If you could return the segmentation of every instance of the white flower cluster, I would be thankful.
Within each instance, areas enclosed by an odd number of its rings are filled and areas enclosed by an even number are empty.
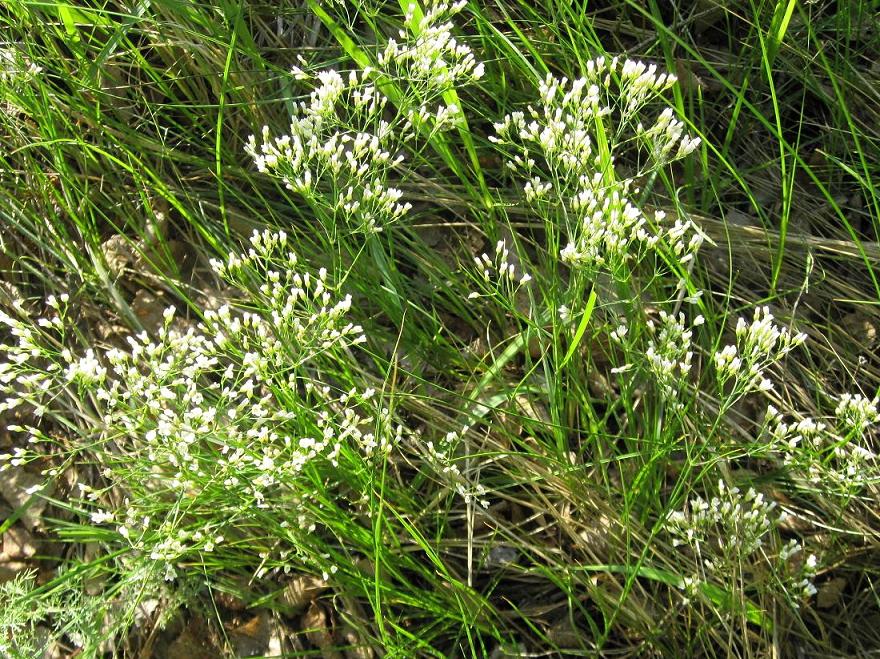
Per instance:
[[[0,47],[0,83],[12,83],[19,86],[28,82],[41,73],[43,69],[30,60],[22,50],[13,45],[9,45],[4,47]]]
[[[696,254],[706,239],[706,236],[692,220],[677,218],[671,226],[666,226],[664,231],[663,224],[660,225],[660,236],[671,249],[673,255],[681,265],[687,264],[694,259]],[[656,211],[655,220],[658,224],[662,223],[667,215],[662,211]],[[699,291],[695,297],[699,297]],[[644,239],[639,237],[640,241]]]
[[[103,382],[106,375],[106,369],[99,361],[96,357],[94,349],[89,348],[86,352],[84,356],[78,359],[70,358],[68,366],[65,372],[65,379],[69,382],[77,382],[86,386],[101,383]]]
[[[55,375],[62,367],[50,358],[54,355],[58,357],[69,356],[69,352],[58,355],[55,347],[47,349],[39,328],[45,332],[58,331],[64,325],[63,318],[68,298],[66,294],[61,296],[61,301],[52,296],[49,301],[49,307],[55,311],[50,318],[42,317],[35,320],[31,319],[27,311],[20,303],[14,308],[21,318],[15,318],[0,309],[0,326],[5,327],[12,341],[8,343],[0,343],[0,355],[5,353],[7,361],[0,362],[0,414],[26,403],[31,405],[36,416],[42,416],[45,411],[44,400],[51,400],[70,379],[96,372],[89,358],[81,365],[66,364],[64,383],[58,383]],[[21,463],[24,459],[17,455],[16,460]]]
[[[811,449],[817,449],[823,444],[822,436],[828,428],[823,422],[806,417],[794,423],[786,423],[781,412],[772,405],[767,405],[767,412],[764,416],[764,433],[771,444],[777,447],[784,446],[793,453],[800,446],[805,445]]]
[[[1,317],[20,341],[2,349],[13,358],[2,365],[2,393],[18,392],[16,401],[37,401],[44,396],[71,395],[78,409],[89,400],[106,448],[102,458],[105,478],[140,494],[126,505],[127,519],[118,521],[112,511],[95,510],[94,523],[119,522],[119,533],[134,547],[161,560],[173,560],[191,551],[210,551],[238,520],[247,519],[258,509],[287,504],[310,487],[302,474],[307,467],[338,464],[344,454],[363,460],[383,457],[402,438],[403,428],[393,423],[392,414],[376,400],[375,391],[354,388],[339,394],[321,381],[320,369],[348,348],[365,340],[362,328],[346,320],[352,299],[337,300],[323,270],[316,276],[297,271],[297,257],[289,251],[284,233],[256,232],[246,253],[230,255],[226,263],[213,262],[216,271],[247,293],[248,312],[226,306],[205,312],[203,322],[178,330],[173,307],[165,311],[165,321],[154,339],[144,333],[127,338],[128,349],[89,350],[80,358],[68,350],[52,353],[23,321]],[[298,512],[303,529],[312,522]],[[78,391],[70,391],[70,382],[78,383]],[[56,365],[47,369],[47,359]]]
[[[815,451],[821,448],[823,441],[823,436],[827,429],[826,424],[806,417],[792,423],[785,423],[783,414],[773,405],[769,405],[765,415],[763,432],[768,444],[777,449],[782,449],[787,453],[794,453],[802,449],[798,447],[804,447]]]
[[[818,565],[818,557],[812,553],[804,559],[800,556],[803,552],[803,546],[799,541],[792,539],[781,548],[777,558],[777,568],[780,573],[788,576],[783,581],[783,585],[790,596],[793,606],[798,607],[800,601],[808,599],[818,592],[812,580],[816,577]]]
[[[845,494],[866,485],[880,481],[880,466],[876,452],[864,446],[862,434],[869,425],[877,422],[876,404],[858,395],[844,394],[840,399],[836,412],[838,425],[835,429],[809,418],[803,418],[796,422],[786,423],[782,414],[774,406],[769,406],[765,418],[762,436],[768,448],[773,452],[780,455],[784,464],[794,473],[814,485],[834,485]],[[853,428],[859,428],[859,433],[853,433]]]
[[[650,64],[637,60],[624,60],[620,70],[620,91],[617,101],[621,108],[624,121],[628,121],[635,117],[642,107],[655,96],[668,89],[678,81],[675,75],[658,72],[656,64]],[[616,62],[612,59],[611,71],[616,70]],[[606,81],[605,87],[610,86]],[[597,65],[597,72],[601,69]]]
[[[410,5],[405,21],[405,29],[399,32],[401,43],[391,38],[378,57],[379,66],[388,73],[403,81],[424,101],[454,87],[479,80],[484,75],[484,65],[477,61],[470,47],[457,41],[452,34],[453,24],[449,19],[460,12],[468,3],[464,0],[460,0],[452,4],[445,2],[432,2],[425,14],[418,18],[416,5]]]
[[[475,482],[469,474],[463,474],[457,463],[461,460],[456,458],[456,453],[464,437],[470,430],[469,426],[464,426],[459,432],[453,431],[448,433],[435,445],[433,441],[429,441],[425,444],[427,461],[437,470],[437,474],[449,488],[457,492],[467,504],[477,502],[484,508],[488,508],[490,504],[489,500],[485,498],[488,491],[481,483]]]
[[[687,263],[703,242],[705,236],[690,222],[678,222],[668,230],[662,223],[665,216],[661,211],[649,219],[629,198],[637,178],[690,153],[698,146],[700,140],[684,134],[682,122],[673,119],[672,110],[667,108],[650,128],[630,123],[647,102],[675,82],[674,76],[656,73],[656,66],[629,60],[622,62],[600,58],[587,63],[584,77],[571,81],[548,76],[539,86],[540,107],[509,114],[494,126],[496,133],[490,140],[509,150],[507,167],[525,177],[524,197],[542,215],[563,218],[569,241],[561,252],[561,258],[570,265],[586,269],[608,267],[613,271],[625,261],[638,257],[640,250],[654,248],[663,239],[682,263]],[[614,158],[628,128],[632,128],[653,156],[650,168],[629,178],[619,178],[614,167]]]
[[[771,365],[780,360],[792,350],[803,343],[807,338],[805,333],[792,334],[787,328],[781,328],[774,323],[774,318],[768,307],[764,306],[755,310],[752,323],[748,325],[744,318],[739,318],[736,327],[737,345],[728,345],[714,354],[714,361],[719,388],[733,378],[735,393],[744,393],[750,391],[768,391],[773,389],[772,381],[764,377],[764,371]]]
[[[570,87],[567,79],[557,79],[548,74],[547,78],[539,84],[539,93],[543,106],[539,109],[528,106],[528,118],[525,112],[512,112],[493,125],[497,135],[489,137],[492,142],[513,147],[512,158],[506,165],[512,170],[529,176],[533,187],[551,189],[545,182],[551,171],[560,179],[554,188],[567,193],[579,187],[592,187],[597,171],[601,182],[603,162],[595,143],[595,122],[611,112],[609,107],[600,104],[598,87],[594,84],[588,86],[588,79],[584,78],[573,81]],[[540,163],[535,159],[535,154],[545,161]]]
[[[210,263],[216,272],[261,301],[268,313],[264,316],[251,313],[233,314],[227,305],[205,314],[205,324],[215,343],[225,348],[227,342],[238,343],[247,355],[258,350],[266,361],[265,367],[270,370],[302,363],[318,353],[332,348],[358,344],[366,340],[361,326],[343,321],[351,306],[351,295],[333,303],[333,296],[327,285],[327,270],[321,269],[317,276],[297,272],[298,258],[286,248],[287,238],[285,232],[252,234],[250,251],[239,255],[231,254],[226,264],[215,260]]]
[[[412,126],[420,128],[423,132],[421,136],[427,140],[431,139],[435,133],[450,130],[455,127],[459,122],[461,109],[456,104],[450,103],[449,105],[441,104],[433,111],[426,104],[420,104],[417,109],[409,108],[406,113],[407,119]]]
[[[635,131],[638,138],[646,147],[656,166],[661,166],[673,161],[682,159],[697,149],[701,142],[700,137],[691,137],[684,132],[684,122],[675,119],[672,108],[666,108],[661,113],[653,125],[645,129],[642,123],[637,124]]]
[[[659,314],[659,331],[653,320],[648,320],[648,328],[654,335],[647,345],[646,356],[647,362],[666,399],[672,401],[676,399],[680,389],[686,382],[686,378],[692,367],[693,352],[691,348],[693,331],[686,326],[684,314],[680,312],[677,318],[661,310]],[[612,333],[615,340],[622,340],[623,335],[619,328]],[[693,326],[700,326],[704,321],[702,315],[694,319]]]
[[[880,422],[880,412],[878,412],[878,398],[869,399],[860,394],[847,394],[842,395],[835,410],[835,415],[842,426],[855,437],[859,437],[870,425]]]
[[[453,25],[446,19],[461,11],[465,3],[439,3],[430,7],[423,17],[416,18],[417,6],[412,5],[399,43],[392,38],[378,57],[379,70],[352,71],[345,77],[333,70],[320,71],[310,97],[296,106],[288,134],[276,136],[264,125],[259,143],[256,136],[250,136],[246,148],[259,170],[277,176],[287,188],[303,196],[335,239],[337,226],[372,234],[399,220],[411,209],[411,204],[401,201],[402,191],[389,183],[391,172],[403,162],[403,152],[418,137],[454,127],[461,119],[461,109],[452,101],[430,110],[429,103],[452,87],[481,78],[484,66],[476,60],[470,47],[457,42],[451,33]],[[385,120],[390,94],[398,109],[397,119]],[[300,80],[312,77],[296,66],[291,73]],[[407,83],[402,93],[388,77]]]
[[[301,195],[312,204],[320,218],[335,226],[340,220],[348,227],[369,233],[380,231],[386,225],[402,218],[411,208],[410,203],[401,203],[402,191],[388,185],[389,173],[403,161],[399,146],[413,134],[411,124],[405,120],[394,125],[382,118],[389,99],[370,81],[372,71],[351,72],[346,81],[337,71],[327,70],[317,74],[319,85],[312,91],[308,102],[300,102],[291,121],[289,134],[273,138],[269,128],[264,125],[260,145],[252,134],[245,149],[253,159],[259,171],[271,173],[279,178],[287,188]]]
[[[666,528],[672,537],[674,546],[686,545],[692,547],[703,560],[705,566],[710,572],[720,567],[719,560],[726,565],[746,559],[763,545],[764,538],[776,525],[779,516],[774,514],[775,503],[767,501],[762,494],[750,488],[744,494],[738,487],[728,487],[722,479],[718,481],[718,494],[707,501],[699,496],[693,497],[686,505],[684,510],[669,512],[666,521]]]
[[[490,258],[485,252],[473,260],[481,273],[481,277],[489,294],[500,293],[510,298],[524,285],[531,281],[531,276],[527,273],[518,276],[510,251],[504,240],[499,240],[496,244],[494,252],[494,258]],[[483,296],[477,291],[469,294],[468,299],[475,299]]]
[[[177,527],[172,519],[168,518],[155,525],[150,514],[142,514],[141,505],[133,502],[126,497],[117,513],[100,508],[94,508],[89,518],[93,524],[100,525],[106,524],[115,525],[118,533],[135,548],[145,551],[151,560],[169,563],[178,559],[185,554],[196,550],[211,552],[219,544],[225,540],[224,536],[216,533],[217,525],[213,534],[206,534],[208,526],[194,531]],[[86,496],[86,500],[78,502],[88,507],[93,506],[103,493],[80,482],[79,488]],[[151,535],[155,535],[156,539],[147,539]]]
[[[650,234],[646,229],[647,220],[641,211],[630,203],[626,195],[629,184],[624,182],[605,187],[587,188],[580,191],[569,201],[569,208],[577,226],[573,239],[561,251],[560,256],[563,261],[571,266],[592,269],[608,265],[614,266],[635,256],[640,251],[636,241],[653,248],[660,236]],[[658,213],[656,220],[662,219],[662,214]]]

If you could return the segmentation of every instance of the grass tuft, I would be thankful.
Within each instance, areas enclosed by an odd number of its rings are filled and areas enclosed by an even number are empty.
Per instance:
[[[61,3],[9,0],[0,9],[0,488],[2,502],[0,653],[10,656],[183,656],[347,656],[862,656],[877,651],[878,434],[880,256],[879,11],[869,2],[566,2],[238,2]]]

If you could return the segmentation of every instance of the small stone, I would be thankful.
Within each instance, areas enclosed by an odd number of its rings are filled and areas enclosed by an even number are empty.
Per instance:
[[[165,321],[163,314],[165,309],[169,306],[168,301],[160,290],[156,295],[144,289],[137,291],[131,304],[131,308],[134,314],[149,333],[155,333],[162,327]]]
[[[841,601],[843,591],[846,585],[846,579],[842,577],[836,577],[825,582],[819,588],[816,597],[816,606],[820,609],[829,609],[838,605]]]
[[[297,575],[288,583],[280,598],[280,600],[284,605],[298,610],[303,608],[313,601],[317,596],[328,588],[327,583],[317,577],[310,575]]]
[[[518,558],[518,551],[512,547],[504,545],[498,545],[489,550],[486,564],[490,567],[503,567],[515,563]]]
[[[0,493],[15,511],[25,505],[33,495],[34,488],[42,487],[45,480],[22,469],[9,469],[0,473]],[[46,500],[38,496],[23,513],[20,519],[27,528],[32,530],[41,526],[41,515],[47,504]],[[44,494],[49,494],[50,490],[45,490]]]
[[[16,524],[6,531],[3,536],[3,554],[9,559],[17,560],[30,558],[37,553],[37,546],[32,534],[19,524]]]
[[[269,613],[263,611],[242,624],[234,627],[227,626],[227,635],[235,656],[240,657],[262,656],[268,648],[271,630]]]

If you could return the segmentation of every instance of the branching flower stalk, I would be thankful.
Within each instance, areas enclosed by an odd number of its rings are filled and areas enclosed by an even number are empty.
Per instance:
[[[412,125],[405,119],[389,123],[383,117],[388,100],[371,81],[371,72],[351,72],[346,80],[336,71],[329,70],[318,73],[318,85],[311,94],[308,102],[301,102],[291,120],[289,134],[273,138],[267,125],[262,132],[262,142],[258,145],[255,136],[250,136],[247,148],[259,170],[277,176],[286,187],[300,195],[308,202],[334,242],[338,237],[339,226],[348,231],[374,233],[399,220],[409,211],[411,205],[400,201],[403,192],[389,185],[390,172],[404,161],[399,147],[403,141],[414,136]]]
[[[713,353],[704,370],[715,372],[718,406],[705,420],[693,403],[703,376],[690,377],[696,360],[695,333],[705,322],[701,314],[681,311],[682,303],[700,305],[702,292],[680,278],[672,301],[665,296],[663,287],[671,275],[691,277],[695,257],[706,237],[689,219],[677,218],[671,223],[662,211],[646,212],[642,207],[644,180],[649,188],[662,168],[699,148],[700,140],[685,133],[684,125],[667,106],[650,123],[643,118],[648,107],[676,80],[643,63],[601,58],[589,63],[583,77],[573,81],[548,75],[538,88],[540,106],[509,114],[496,124],[493,140],[507,159],[507,168],[521,180],[523,200],[545,226],[549,253],[548,264],[551,317],[559,318],[563,332],[553,337],[554,344],[566,338],[590,287],[598,287],[611,312],[596,325],[624,355],[608,372],[621,380],[620,392],[646,386],[658,403],[655,415],[643,411],[645,425],[685,438],[691,433],[677,430],[699,427],[698,445],[688,450],[689,459],[718,461],[714,447],[729,421],[728,413],[745,395],[773,392],[769,369],[806,340],[806,335],[779,326],[767,307],[758,307],[751,322],[741,318],[736,325],[736,342]],[[666,527],[679,543],[691,544],[701,563],[701,570],[687,577],[693,584],[713,581],[716,573],[736,575],[733,585],[739,592],[745,587],[743,566],[753,560],[766,537],[775,529],[774,503],[752,488],[744,494],[723,479],[718,482],[717,495],[708,502],[697,496],[685,510],[671,513],[655,527]],[[852,483],[869,483],[876,454],[852,441],[876,420],[876,401],[844,395],[837,408],[840,432],[805,452],[797,451],[808,429],[802,421],[792,437],[784,423],[774,417],[775,455],[784,456],[787,465],[809,475],[812,484],[832,473]],[[670,490],[672,501],[694,487],[690,473],[683,474]],[[617,164],[617,155],[628,150],[635,157],[636,169],[624,175]],[[808,596],[815,590],[803,575],[794,587],[782,578],[786,590]],[[557,296],[551,293],[565,271],[557,267],[554,256],[568,269],[568,288]],[[632,435],[641,433],[640,425],[629,418]],[[817,438],[826,434],[821,426],[808,435]],[[808,559],[807,567],[815,573],[816,558]],[[638,443],[633,450],[651,453]],[[648,293],[664,297],[645,299]]]
[[[676,79],[642,62],[601,57],[587,63],[582,77],[571,81],[549,75],[538,84],[539,105],[508,114],[494,126],[496,134],[490,138],[504,155],[508,169],[523,182],[523,200],[543,223],[547,239],[547,316],[553,322],[552,345],[568,341],[573,320],[580,318],[591,288],[607,312],[595,314],[598,327],[647,327],[647,332],[632,333],[627,339],[608,335],[624,354],[608,375],[622,382],[621,387],[633,389],[637,380],[648,376],[656,382],[660,409],[669,404],[679,416],[685,407],[680,399],[692,364],[691,336],[703,317],[666,308],[652,317],[642,298],[669,280],[670,268],[687,273],[705,237],[692,221],[680,218],[670,221],[662,210],[646,211],[640,204],[641,184],[667,165],[692,153],[701,141],[686,134],[668,107],[649,123],[644,116]],[[626,173],[616,158],[633,149],[638,169]],[[696,303],[701,293],[697,290],[687,300]]]
[[[468,300],[478,300],[485,297],[494,299],[505,306],[507,310],[517,313],[517,297],[521,290],[531,282],[532,278],[528,272],[520,273],[517,269],[519,259],[517,255],[511,252],[505,240],[498,240],[495,246],[493,258],[484,252],[478,257],[474,257],[474,264],[478,274],[474,277],[476,289],[468,294]]]
[[[314,75],[315,84],[308,100],[297,104],[288,133],[275,137],[269,127],[263,127],[261,137],[251,136],[246,149],[260,171],[271,174],[307,202],[332,243],[350,252],[349,259],[358,259],[363,252],[372,258],[374,268],[385,276],[384,286],[395,293],[383,309],[396,322],[402,322],[404,311],[401,279],[393,260],[388,257],[389,248],[374,235],[402,221],[412,208],[395,181],[406,177],[406,169],[417,165],[425,144],[446,144],[440,134],[466,122],[455,90],[481,78],[485,70],[469,47],[454,38],[450,19],[462,10],[465,3],[435,2],[423,16],[413,4],[397,40],[391,38],[376,57],[376,66],[344,75],[334,70],[321,70]],[[296,80],[310,80],[313,75],[298,66],[291,72]],[[352,251],[353,235],[364,235],[367,244]],[[344,258],[333,269],[347,267]],[[448,146],[441,151],[452,158]]]
[[[739,488],[727,486],[721,479],[717,485],[717,494],[708,501],[699,496],[692,497],[683,509],[670,512],[667,517],[666,529],[672,538],[673,547],[686,547],[692,552],[697,563],[694,574],[686,579],[692,588],[687,597],[692,598],[696,595],[693,585],[709,582],[718,575],[727,575],[736,580],[736,590],[743,591],[745,575],[754,560],[762,560],[783,576],[777,583],[794,607],[817,592],[810,579],[815,575],[817,559],[813,554],[807,558],[798,570],[791,570],[791,559],[804,548],[796,541],[791,541],[780,549],[773,560],[768,559],[762,549],[784,516],[776,513],[776,504],[751,487],[744,493]]]
[[[451,33],[452,23],[446,20],[460,12],[465,3],[446,4],[436,3],[417,23],[412,13],[406,19],[407,30],[400,30],[401,43],[391,38],[378,57],[378,68],[349,72],[346,77],[331,69],[316,73],[316,84],[308,99],[297,104],[288,134],[273,137],[270,128],[264,125],[259,145],[256,136],[249,137],[247,149],[260,172],[270,173],[309,203],[331,237],[337,240],[337,226],[359,233],[375,233],[401,220],[412,207],[408,202],[401,202],[402,192],[391,184],[392,175],[422,140],[429,141],[434,134],[454,128],[462,111],[459,106],[437,101],[450,91],[479,79],[485,70],[468,46],[457,42]],[[386,118],[392,107],[388,94],[389,81],[394,83],[393,104],[398,105],[394,118]],[[293,77],[307,80],[310,75],[296,66]]]
[[[588,63],[584,77],[570,82],[550,75],[538,85],[541,106],[506,115],[495,127],[496,135],[490,138],[508,155],[507,168],[526,179],[523,189],[525,199],[553,232],[558,225],[564,231],[565,245],[558,254],[563,262],[588,277],[603,269],[621,278],[665,237],[682,263],[690,261],[704,238],[692,223],[680,223],[663,231],[663,213],[650,218],[630,200],[630,193],[637,188],[636,181],[674,160],[685,157],[699,146],[699,140],[683,134],[681,123],[671,119],[671,108],[663,112],[649,130],[634,121],[646,105],[676,81],[673,75],[656,74],[656,68],[641,63],[600,57]],[[627,131],[636,131],[650,155],[643,169],[630,176],[621,176],[615,169],[614,155],[622,150]]]
[[[317,521],[306,504],[315,475],[344,463],[382,461],[404,433],[372,389],[337,390],[351,348],[366,340],[362,328],[348,320],[351,296],[336,297],[325,270],[314,275],[300,269],[297,256],[288,249],[285,233],[255,233],[247,251],[213,263],[216,272],[244,293],[251,310],[240,310],[228,305],[206,311],[202,322],[184,329],[175,324],[175,309],[166,309],[164,322],[155,338],[143,334],[127,337],[128,349],[88,350],[79,358],[66,349],[53,352],[23,319],[0,318],[18,337],[17,344],[2,346],[9,359],[1,367],[5,410],[26,404],[38,409],[50,404],[64,391],[79,404],[91,400],[100,425],[98,443],[106,486],[92,498],[92,523],[109,524],[132,550],[164,565],[170,579],[178,562],[213,551],[241,534],[259,509],[290,508],[299,529],[314,529]],[[100,508],[100,501],[118,487],[128,496],[123,510]],[[64,310],[57,301],[49,301],[61,313],[43,323],[48,333],[64,326]],[[38,456],[25,451],[6,457],[6,466],[17,466]],[[11,430],[28,434],[38,445],[44,436],[38,427],[20,425]],[[332,387],[322,380],[330,374],[339,383]]]
[[[833,417],[825,422],[791,412],[798,420],[786,421],[786,415],[770,404],[758,439],[763,450],[773,456],[796,478],[802,481],[806,487],[823,487],[828,494],[840,496],[843,508],[852,497],[870,488],[876,488],[880,483],[880,459],[871,440],[871,428],[880,422],[877,399],[868,399],[860,394],[844,394],[839,398]]]

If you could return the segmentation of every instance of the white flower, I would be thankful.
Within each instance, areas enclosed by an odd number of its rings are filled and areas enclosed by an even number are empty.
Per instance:
[[[290,74],[297,80],[306,80],[310,78],[309,74],[299,67],[295,65],[293,65],[290,70]]]
[[[624,336],[628,333],[628,327],[624,324],[620,324],[618,327],[611,331],[610,335],[612,339],[618,342],[622,342]]]
[[[657,331],[652,321],[648,326],[653,332],[653,338],[649,341],[646,355],[648,366],[653,373],[665,397],[671,401],[677,398],[677,392],[686,382],[683,376],[689,372],[692,366],[693,352],[691,348],[692,330],[687,328],[683,312],[676,317],[661,310],[659,314],[660,326]],[[612,338],[618,337],[618,342],[623,336],[619,328],[612,334]]]
[[[719,384],[723,385],[728,379],[735,378],[734,391],[740,392],[755,391],[770,391],[773,387],[772,382],[762,374],[772,364],[778,361],[805,340],[805,334],[792,335],[789,330],[776,325],[767,306],[756,308],[751,325],[742,317],[737,320],[736,329],[737,345],[728,345],[722,351],[715,353],[714,358]]]
[[[655,248],[664,237],[682,266],[691,261],[705,237],[692,223],[678,221],[667,237],[662,226],[659,233],[652,231],[643,212],[629,201],[629,193],[635,179],[622,179],[603,160],[602,150],[611,151],[611,165],[617,137],[649,100],[675,82],[674,76],[656,73],[656,66],[634,61],[619,62],[601,57],[587,63],[583,77],[572,81],[549,74],[538,84],[539,107],[528,107],[528,113],[512,112],[494,125],[496,133],[490,140],[508,148],[510,156],[506,166],[526,177],[523,189],[525,199],[543,213],[541,202],[553,193],[553,208],[561,208],[569,239],[559,256],[570,267],[591,270],[609,267],[613,272],[617,266],[639,255],[641,250]],[[654,156],[654,171],[666,162],[685,156],[698,146],[700,140],[684,134],[683,123],[675,119],[671,107],[661,113],[652,129],[644,129],[640,123],[636,131]],[[618,97],[623,114],[619,124],[599,132],[595,127],[613,112],[608,98]],[[615,89],[611,73],[619,73],[620,83]],[[662,213],[656,213],[656,224],[661,225]]]
[[[868,399],[860,394],[852,394],[846,393],[841,396],[835,411],[835,415],[844,426],[857,435],[861,434],[867,427],[880,421],[880,413],[878,413],[878,398]]]
[[[683,511],[673,511],[667,517],[666,529],[680,545],[684,544],[697,547],[713,536],[718,543],[718,553],[725,564],[735,563],[744,559],[762,547],[764,537],[778,521],[778,517],[774,512],[777,504],[765,500],[762,494],[751,488],[743,494],[737,487],[729,487],[722,481],[718,481],[718,494],[707,501],[698,496],[691,499]],[[707,568],[715,565],[716,559],[706,555],[705,559]]]
[[[106,377],[107,371],[100,363],[97,359],[93,349],[88,349],[85,355],[79,359],[70,363],[65,373],[65,377],[68,382],[78,382],[86,385],[90,385],[102,383]]]
[[[504,240],[498,240],[495,246],[493,258],[484,252],[478,257],[474,257],[474,262],[479,271],[486,295],[499,295],[511,300],[519,289],[531,281],[532,277],[527,273],[517,276],[517,268],[513,261],[518,260],[517,256],[511,253]],[[475,299],[483,295],[479,293],[473,292],[468,295],[468,299]]]
[[[114,513],[102,510],[97,510],[99,511],[92,512],[90,516],[91,521],[96,524],[101,524],[112,521],[114,518]]]
[[[422,98],[439,95],[447,89],[480,79],[485,73],[484,65],[476,60],[472,51],[467,45],[458,42],[452,34],[453,25],[448,19],[460,12],[466,3],[458,2],[451,5],[445,2],[437,2],[428,8],[419,22],[414,25],[412,14],[408,14],[407,25],[409,29],[400,33],[401,43],[394,39],[389,39],[385,48],[378,56],[379,65],[394,77],[404,80]]]

